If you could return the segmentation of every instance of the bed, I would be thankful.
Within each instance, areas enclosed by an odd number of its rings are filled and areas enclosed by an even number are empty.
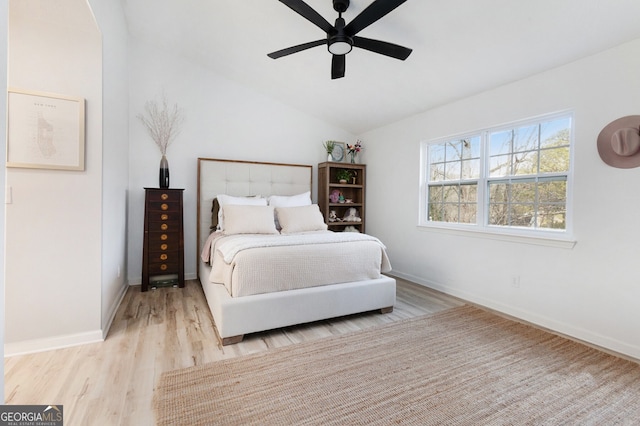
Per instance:
[[[396,281],[381,273],[391,269],[383,245],[373,237],[362,234],[329,232],[318,223],[319,210],[315,204],[287,204],[302,197],[310,199],[312,180],[312,166],[199,158],[198,163],[198,276],[214,319],[216,330],[223,346],[240,342],[246,334],[369,311],[391,312],[395,303]],[[261,229],[267,226],[265,218],[270,212],[276,231]],[[229,198],[220,209],[226,213],[212,212],[215,199],[218,206],[223,197]],[[253,206],[255,197],[269,200],[269,206]],[[253,246],[253,227],[259,228],[258,246]],[[339,245],[350,245],[352,252],[342,252]],[[239,198],[246,200],[247,206],[234,205]],[[301,216],[305,227],[314,226],[319,229],[299,228]],[[225,232],[216,231],[224,218]],[[244,288],[236,287],[235,281],[245,282]],[[300,267],[296,262],[307,259],[307,263]],[[337,238],[347,241],[333,241]]]

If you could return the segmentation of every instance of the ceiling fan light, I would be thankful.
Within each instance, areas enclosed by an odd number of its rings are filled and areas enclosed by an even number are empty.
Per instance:
[[[328,48],[329,52],[335,55],[344,55],[348,53],[352,50],[352,44],[347,41],[337,40],[328,44]]]

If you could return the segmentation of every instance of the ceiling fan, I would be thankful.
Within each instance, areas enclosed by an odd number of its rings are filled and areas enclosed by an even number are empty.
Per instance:
[[[405,60],[411,53],[412,49],[386,42],[357,36],[359,32],[386,15],[406,1],[407,0],[377,0],[372,3],[347,25],[342,16],[350,4],[350,0],[333,0],[333,8],[339,14],[333,26],[317,12],[302,0],[279,0],[284,4],[321,29],[326,33],[326,38],[294,46],[270,53],[267,56],[275,59],[318,46],[327,44],[329,52],[333,55],[331,70],[332,79],[342,78],[345,74],[345,56],[355,47],[360,48],[401,60]]]

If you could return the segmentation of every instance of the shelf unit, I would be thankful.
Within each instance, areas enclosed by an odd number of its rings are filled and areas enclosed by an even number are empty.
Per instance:
[[[364,233],[366,219],[365,210],[365,199],[366,165],[362,164],[331,162],[318,163],[318,204],[326,222],[330,230],[338,232],[344,231],[347,226],[353,226],[360,232]],[[355,208],[361,220],[360,222],[350,221],[343,221],[342,219],[349,208]],[[339,170],[347,170],[352,172],[353,176],[351,180],[345,183],[340,183],[337,176]],[[338,191],[343,196],[343,202],[332,202],[331,195],[334,191]],[[332,210],[336,212],[338,220],[333,222],[329,220],[329,215]]]

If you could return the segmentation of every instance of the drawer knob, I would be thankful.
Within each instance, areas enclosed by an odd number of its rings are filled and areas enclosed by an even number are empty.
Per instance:
[[[161,216],[161,220],[168,220],[168,216],[169,218],[168,214],[164,213]]]
[[[161,240],[163,240],[163,241],[168,239],[168,235],[166,234],[161,234]]]
[[[165,264],[161,264],[160,267],[160,269],[164,271],[165,270],[169,267]]]
[[[166,223],[162,223],[164,224],[161,224],[161,230],[166,231],[168,229],[168,225]]]
[[[160,250],[166,250],[168,249],[168,245],[166,243],[162,243],[164,244],[161,244],[160,248],[162,249]]]
[[[168,204],[164,203],[162,204],[160,205],[162,206],[160,206],[163,211],[169,210],[167,209],[169,208]]]
[[[160,257],[161,260],[163,261],[167,260],[168,256],[167,254],[161,254]]]
[[[161,198],[163,201],[168,199],[169,197],[169,195],[165,193],[163,193],[162,195],[161,193]]]

